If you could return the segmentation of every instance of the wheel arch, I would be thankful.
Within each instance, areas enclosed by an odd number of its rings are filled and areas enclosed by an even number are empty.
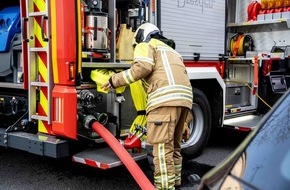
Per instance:
[[[188,75],[190,79],[192,87],[201,90],[206,96],[209,102],[211,108],[212,120],[212,127],[217,127],[222,126],[225,110],[225,84],[223,80],[218,72],[215,67],[189,67],[191,68],[187,68]]]
[[[204,79],[202,80],[191,80],[192,87],[201,90],[206,96],[209,102],[211,110],[212,127],[218,127],[222,126],[224,114],[223,92],[223,91],[221,87],[215,79]]]

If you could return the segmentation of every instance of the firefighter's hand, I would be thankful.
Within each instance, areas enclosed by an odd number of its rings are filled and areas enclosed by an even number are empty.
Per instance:
[[[108,82],[102,85],[101,88],[106,91],[107,91],[112,88],[112,87],[109,81]]]

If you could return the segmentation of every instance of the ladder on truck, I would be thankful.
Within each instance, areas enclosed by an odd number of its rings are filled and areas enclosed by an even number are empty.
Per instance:
[[[26,14],[28,17],[27,33],[28,51],[28,83],[29,95],[28,93],[29,105],[28,107],[29,111],[29,120],[38,120],[39,132],[43,129],[45,130],[45,125],[50,125],[52,122],[52,108],[51,110],[52,92],[53,84],[52,80],[51,55],[50,51],[51,43],[48,37],[50,32],[49,15],[49,1],[37,0],[26,0]]]

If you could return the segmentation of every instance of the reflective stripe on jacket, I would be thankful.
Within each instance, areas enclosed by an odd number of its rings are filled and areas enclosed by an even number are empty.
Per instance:
[[[151,39],[148,43],[146,42],[140,43],[135,47],[134,58],[131,68],[112,76],[112,81],[115,87],[123,86],[132,83],[142,78],[143,85],[148,95],[147,105],[146,107],[147,113],[153,109],[164,106],[180,106],[192,108],[192,88],[181,55],[173,49],[157,39]]]

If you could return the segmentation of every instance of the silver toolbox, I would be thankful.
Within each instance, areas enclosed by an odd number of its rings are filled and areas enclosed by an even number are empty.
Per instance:
[[[86,31],[87,29],[85,41],[86,39],[86,46],[88,49],[95,50],[108,50],[109,48],[108,37],[109,39],[108,20],[108,14],[104,13],[90,13],[90,14],[86,16]]]
[[[226,82],[226,107],[229,108],[238,107],[249,106],[250,104],[250,88],[244,84],[237,83],[231,82]]]

